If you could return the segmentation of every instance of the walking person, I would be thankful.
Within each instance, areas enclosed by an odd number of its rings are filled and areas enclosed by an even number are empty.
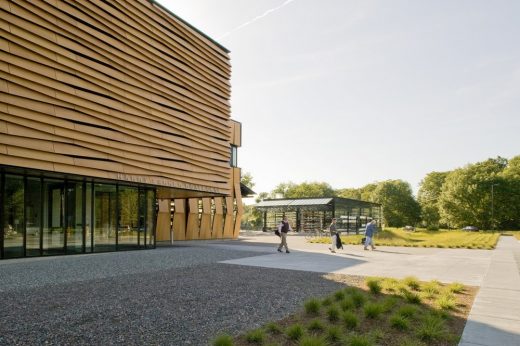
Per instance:
[[[333,218],[331,223],[329,227],[330,234],[331,238],[331,246],[329,249],[332,253],[336,253],[337,237],[338,236],[336,226],[336,222],[337,222],[336,218]]]
[[[278,226],[278,230],[280,234],[281,242],[278,248],[278,252],[282,252],[282,248],[285,247],[286,253],[290,253],[287,243],[287,233],[292,230],[292,229],[290,225],[286,216],[284,216],[283,219]]]
[[[367,223],[365,231],[365,237],[366,239],[364,245],[364,250],[368,250],[368,246],[370,245],[373,251],[375,248],[373,241],[373,237],[376,231],[376,220],[372,220],[371,222]]]

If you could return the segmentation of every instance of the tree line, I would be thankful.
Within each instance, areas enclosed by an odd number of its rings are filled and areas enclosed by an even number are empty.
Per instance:
[[[434,230],[441,228],[459,228],[469,225],[488,230],[499,229],[520,229],[520,155],[509,159],[498,157],[471,164],[446,172],[430,172],[421,180],[417,197],[415,196],[409,183],[403,180],[389,180],[368,184],[360,188],[347,188],[335,189],[325,182],[306,182],[299,184],[291,182],[281,182],[270,192],[262,192],[257,195],[256,202],[269,198],[339,197],[341,197],[379,203],[383,206],[384,224],[391,227],[402,227],[406,225],[419,226]],[[246,206],[243,222],[244,228],[261,228],[262,216],[250,206]],[[242,178],[242,182],[253,189],[254,185],[252,175],[247,173]]]

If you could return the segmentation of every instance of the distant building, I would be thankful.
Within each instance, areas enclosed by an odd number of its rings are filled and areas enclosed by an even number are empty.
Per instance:
[[[241,144],[241,124],[230,119],[230,68],[229,51],[154,1],[137,0],[123,3],[115,1],[0,1],[0,258],[6,258],[152,248],[161,240],[234,238],[238,236],[242,212],[240,174],[236,159],[236,150]]]
[[[330,224],[333,218],[337,218],[337,226],[340,231],[351,232],[358,232],[360,228],[364,227],[368,221],[375,219],[380,226],[382,217],[382,207],[380,204],[353,199],[334,197],[320,197],[316,198],[271,199],[263,200],[252,207],[263,213],[263,228],[265,231],[274,229],[284,216],[288,217],[289,221],[295,230],[304,232],[321,229],[326,229]]]

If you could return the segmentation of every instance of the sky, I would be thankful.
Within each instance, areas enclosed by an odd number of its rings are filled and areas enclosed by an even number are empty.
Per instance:
[[[158,0],[167,8],[231,51],[232,76],[231,117],[242,123],[242,145],[238,153],[238,165],[253,176],[256,192],[269,192],[282,182],[327,182],[334,188],[358,188],[370,183],[392,179],[401,179],[408,182],[416,193],[423,178],[431,171],[448,171],[497,156],[512,158],[520,153],[520,0],[437,0],[433,1],[393,0]]]

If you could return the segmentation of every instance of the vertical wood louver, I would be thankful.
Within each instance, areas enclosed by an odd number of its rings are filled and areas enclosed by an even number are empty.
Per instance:
[[[230,140],[233,136],[230,120],[230,67],[228,51],[155,3],[146,0],[50,1],[0,1],[0,164],[96,177],[152,184],[168,188],[189,190],[206,195],[220,194],[231,195],[234,189],[230,164]]]

